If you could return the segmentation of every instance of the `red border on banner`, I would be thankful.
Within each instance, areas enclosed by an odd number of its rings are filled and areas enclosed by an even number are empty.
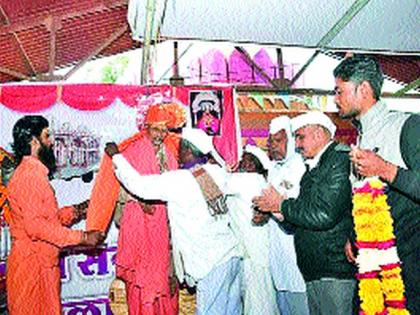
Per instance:
[[[140,97],[157,93],[168,94],[174,96],[184,104],[189,105],[189,92],[193,90],[223,90],[223,95],[224,111],[222,119],[221,130],[220,136],[214,136],[214,143],[219,152],[228,163],[235,163],[238,159],[238,154],[236,134],[236,127],[234,110],[233,87],[191,86],[187,86],[173,87],[168,85],[156,86],[123,85],[109,84],[54,84],[52,85],[9,85],[1,86],[0,103],[11,110],[24,113],[35,113],[48,109],[57,103],[62,104],[81,111],[95,111],[104,109],[108,107],[118,98],[127,106],[133,107],[138,104]]]
[[[0,103],[10,109],[24,113],[31,113],[46,110],[58,102],[63,103],[68,106],[75,109],[87,111],[93,111],[103,109],[109,106],[118,98],[126,105],[132,107],[136,105],[140,96],[161,92],[170,91],[171,87],[166,85],[158,86],[145,86],[127,85],[105,84],[65,84],[63,85],[11,85],[1,86]]]

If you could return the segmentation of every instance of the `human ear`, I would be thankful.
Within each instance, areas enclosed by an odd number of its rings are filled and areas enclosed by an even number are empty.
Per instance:
[[[37,137],[33,136],[31,141],[30,143],[32,150],[34,150],[36,153],[37,151],[41,146],[40,140]]]
[[[363,82],[359,84],[359,90],[363,98],[371,97],[373,94],[373,90],[369,82],[367,81],[363,81]]]

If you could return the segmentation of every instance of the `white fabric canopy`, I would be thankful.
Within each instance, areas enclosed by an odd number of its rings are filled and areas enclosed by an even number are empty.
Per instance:
[[[156,6],[155,19],[152,27],[154,35],[160,22],[163,11],[165,12],[160,36],[177,39],[195,39],[216,41],[249,42],[264,44],[288,45],[310,47],[317,47],[322,38],[346,12],[356,0],[258,0],[168,0],[164,11],[164,0],[149,1]],[[348,49],[410,53],[420,53],[420,0],[371,0],[362,9],[325,48],[336,49]],[[133,37],[138,39],[144,35],[147,0],[130,0],[129,5],[128,19],[133,32]]]

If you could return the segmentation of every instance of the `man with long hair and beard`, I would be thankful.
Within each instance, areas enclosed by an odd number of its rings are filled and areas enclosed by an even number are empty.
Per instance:
[[[39,160],[47,167],[49,171],[48,175],[49,179],[52,179],[57,169],[56,160],[54,153],[53,148],[51,144],[49,145],[45,144],[40,138],[40,147],[38,153]]]
[[[80,205],[58,209],[57,201],[49,181],[56,168],[55,159],[49,134],[48,122],[43,116],[25,116],[16,122],[13,128],[13,146],[17,167],[8,184],[8,194],[11,208],[9,222],[12,239],[12,246],[8,261],[6,279],[9,315],[30,315],[34,314],[55,315],[61,314],[60,289],[59,250],[64,246],[77,245],[83,245],[94,246],[103,240],[102,232],[94,231],[84,232],[80,230],[72,230],[65,226],[71,224],[80,210]]]

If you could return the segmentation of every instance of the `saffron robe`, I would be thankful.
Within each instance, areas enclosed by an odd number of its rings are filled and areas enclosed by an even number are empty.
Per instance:
[[[170,262],[169,249],[169,232],[166,205],[161,202],[154,205],[154,214],[148,214],[143,211],[141,203],[135,200],[129,200],[125,205],[121,219],[116,262],[117,276],[125,281],[127,293],[127,301],[131,315],[166,314],[178,314],[178,294],[171,296],[169,288],[169,266]],[[110,157],[105,156],[101,165],[93,191],[87,215],[87,229],[106,229],[109,223],[117,199],[120,186],[113,173],[113,168]],[[159,162],[151,142],[143,131],[119,145],[120,150],[134,168],[142,174],[160,174]],[[168,169],[176,169],[178,165],[174,154],[177,150],[176,138],[172,134],[167,136],[164,143]]]
[[[59,251],[61,247],[79,244],[82,237],[82,231],[68,229],[62,224],[69,224],[72,220],[72,208],[66,207],[59,210],[54,193],[48,179],[48,169],[36,158],[27,155],[22,161],[13,174],[8,185],[8,196],[11,208],[9,222],[12,239],[12,246],[7,265],[6,280],[8,300],[8,307],[10,315],[31,315],[35,314],[52,315],[61,315],[60,287]]]

